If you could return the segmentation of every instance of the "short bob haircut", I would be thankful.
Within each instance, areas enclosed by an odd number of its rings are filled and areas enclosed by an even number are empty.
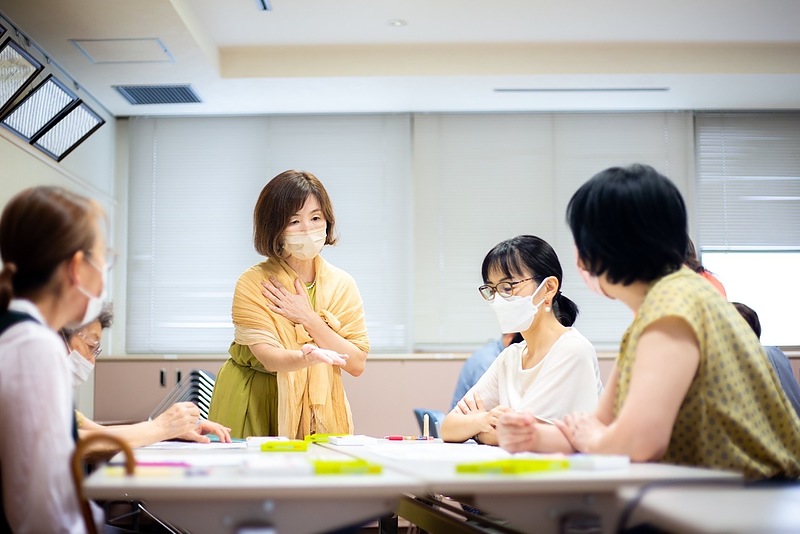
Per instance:
[[[670,180],[648,165],[636,164],[624,168],[616,167],[607,169],[597,174],[581,186],[571,199],[567,208],[567,221],[571,229],[579,257],[587,270],[596,275],[605,274],[610,282],[628,285],[636,281],[651,282],[679,269],[684,264],[688,243],[686,206],[680,192]]]
[[[324,187],[317,177],[307,171],[287,170],[277,175],[264,186],[256,203],[253,216],[254,228],[254,248],[261,255],[273,258],[282,258],[282,235],[289,223],[291,217],[301,209],[309,196],[314,195],[319,203],[327,224],[326,245],[336,244],[335,229],[335,218],[331,201]]]

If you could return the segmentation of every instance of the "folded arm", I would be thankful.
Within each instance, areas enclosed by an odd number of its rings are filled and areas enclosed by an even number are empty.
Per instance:
[[[659,460],[665,454],[671,438],[672,430],[680,408],[699,366],[700,356],[699,344],[692,329],[686,321],[677,317],[666,317],[651,324],[642,334],[638,343],[628,394],[617,418],[612,421],[607,413],[599,413],[592,416],[580,415],[568,416],[560,427],[575,449],[582,452],[592,453],[626,454],[634,461],[642,462]]]
[[[440,431],[443,440],[449,442],[462,442],[475,436],[483,444],[498,445],[496,426],[500,416],[510,409],[505,406],[497,406],[487,411],[479,394],[475,392],[473,396],[465,396],[446,416],[442,424]]]
[[[360,376],[365,368],[367,353],[340,335],[317,313],[313,309],[307,292],[300,279],[295,279],[294,284],[295,293],[289,291],[274,278],[270,278],[269,282],[262,282],[262,294],[268,299],[268,307],[271,311],[284,317],[296,324],[301,324],[317,346],[346,356],[345,361],[340,367],[353,376]],[[267,368],[273,370],[294,370],[306,367],[310,363],[302,364],[303,358],[293,354],[285,354],[277,360],[289,365],[290,369]]]

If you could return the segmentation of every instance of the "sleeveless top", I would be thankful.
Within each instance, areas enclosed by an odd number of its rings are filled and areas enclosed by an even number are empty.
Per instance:
[[[677,415],[663,463],[737,470],[750,479],[800,477],[800,421],[786,396],[759,340],[735,308],[710,284],[688,268],[683,268],[652,283],[634,320],[624,335],[617,363],[619,379],[615,402],[615,414],[619,413],[629,392],[632,371],[639,339],[645,329],[653,323],[665,317],[677,317],[685,321],[694,332],[699,345],[700,356],[698,368]]]

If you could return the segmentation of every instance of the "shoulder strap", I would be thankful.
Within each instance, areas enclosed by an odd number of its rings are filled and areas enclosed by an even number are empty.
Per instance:
[[[0,336],[9,328],[15,324],[28,320],[38,322],[34,317],[26,313],[8,310],[6,312],[0,315]]]

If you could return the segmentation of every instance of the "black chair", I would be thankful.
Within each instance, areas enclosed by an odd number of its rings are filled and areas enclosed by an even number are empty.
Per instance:
[[[168,409],[174,404],[178,402],[191,402],[197,405],[200,411],[201,418],[208,419],[211,397],[215,382],[215,375],[203,370],[193,369],[177,383],[150,415],[149,418],[153,419]]]

